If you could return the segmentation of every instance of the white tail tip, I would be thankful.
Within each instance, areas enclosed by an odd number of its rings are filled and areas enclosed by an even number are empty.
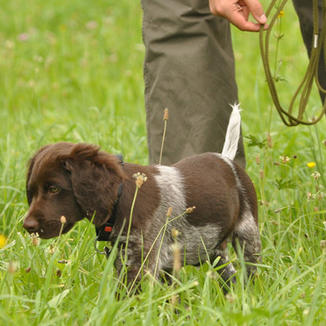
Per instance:
[[[235,105],[231,105],[232,109],[232,112],[230,116],[229,122],[226,133],[225,140],[223,148],[221,155],[228,158],[232,160],[234,160],[235,156],[237,152],[239,139],[240,137],[241,122],[240,109],[240,105],[238,104],[233,104]]]

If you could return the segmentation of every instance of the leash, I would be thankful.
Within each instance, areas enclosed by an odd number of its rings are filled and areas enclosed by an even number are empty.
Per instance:
[[[94,241],[94,247],[97,253],[103,254],[108,258],[111,252],[111,248],[110,250],[107,246],[104,247],[104,251],[100,251],[97,247],[97,242],[100,241],[106,241],[106,242],[110,241],[110,237],[116,220],[116,216],[118,204],[119,204],[123,189],[123,183],[120,183],[118,191],[118,194],[117,199],[114,204],[112,211],[112,213],[109,219],[106,223],[99,227],[95,227],[96,235],[96,237]],[[119,159],[119,163],[123,166],[122,167],[124,166],[123,156],[120,154],[115,156]]]
[[[314,79],[319,91],[326,94],[326,90],[321,86],[318,79],[318,61],[324,59],[326,63],[326,0],[323,0],[322,19],[323,21],[320,33],[319,30],[319,23],[318,0],[313,0],[313,24],[314,41],[311,51],[309,63],[304,77],[291,99],[289,106],[287,110],[281,105],[275,84],[275,79],[272,75],[269,62],[269,46],[272,29],[280,13],[287,2],[287,0],[282,0],[270,22],[268,30],[264,31],[261,27],[260,34],[260,49],[265,73],[272,99],[279,115],[286,126],[296,126],[300,124],[307,125],[313,125],[320,121],[324,116],[326,112],[326,99],[325,99],[322,110],[318,116],[311,121],[304,120],[304,115],[311,92]],[[272,0],[266,12],[267,16],[269,16],[277,0]],[[297,99],[299,99],[299,106],[296,115],[294,112],[294,104]],[[324,58],[321,58],[321,49],[324,48]]]

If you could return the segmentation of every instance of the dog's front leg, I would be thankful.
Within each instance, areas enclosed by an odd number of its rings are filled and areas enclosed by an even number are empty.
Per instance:
[[[150,275],[150,277],[157,278],[160,270],[160,262],[157,257],[158,253],[157,246],[153,245],[149,248],[145,245],[141,244],[137,241],[130,241],[127,246],[125,242],[119,244],[119,253],[117,258],[115,262],[115,266],[119,276],[122,272],[124,274],[123,279],[127,283],[129,287],[133,288],[137,286],[140,281],[145,274]],[[126,250],[126,245],[127,247],[127,253]]]
[[[138,242],[130,241],[128,243],[124,242],[119,242],[119,249],[117,258],[115,262],[115,267],[118,273],[126,283],[128,287],[132,286],[133,287],[137,285],[141,279],[146,269],[146,265],[147,264],[143,263],[145,254],[143,249]]]

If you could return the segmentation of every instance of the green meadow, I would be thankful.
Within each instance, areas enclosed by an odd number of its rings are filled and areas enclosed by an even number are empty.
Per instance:
[[[207,262],[198,267],[184,266],[172,285],[144,277],[141,292],[130,295],[114,270],[112,256],[108,259],[95,252],[93,244],[95,235],[92,225],[85,220],[77,224],[72,231],[56,239],[35,241],[22,228],[23,218],[28,208],[25,192],[25,180],[27,161],[40,146],[59,141],[84,142],[97,144],[110,153],[123,153],[125,161],[147,164],[147,153],[142,70],[144,47],[142,43],[141,10],[140,1],[37,0],[27,1],[0,1],[0,275],[0,325],[284,325],[326,325],[326,179],[325,175],[326,149],[326,119],[313,126],[285,127],[273,106],[266,82],[259,51],[259,35],[232,30],[240,104],[242,108],[243,130],[247,159],[247,170],[255,185],[259,202],[259,214],[262,245],[262,260],[254,281],[245,282],[242,263],[231,250],[231,257],[238,270],[236,283],[225,296],[215,265]],[[287,106],[307,66],[306,52],[301,39],[297,18],[289,1],[273,32],[271,48],[272,67],[276,69],[279,81],[277,85],[282,104]],[[311,119],[321,108],[319,95],[315,89],[310,97],[306,118]],[[275,40],[282,35],[278,44]]]

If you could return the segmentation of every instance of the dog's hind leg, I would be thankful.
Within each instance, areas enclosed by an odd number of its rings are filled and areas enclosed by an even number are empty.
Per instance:
[[[236,271],[233,265],[229,260],[227,249],[227,242],[226,240],[220,244],[214,253],[214,255],[211,260],[213,261],[214,260],[219,257],[220,258],[217,264],[217,266],[221,266],[222,267],[218,269],[218,272],[224,281],[227,285],[230,285],[230,282],[235,282],[235,278],[233,276],[236,272]]]
[[[254,274],[256,270],[255,264],[259,262],[261,257],[260,256],[261,246],[259,230],[257,223],[254,217],[248,208],[243,214],[241,219],[239,223],[235,228],[233,235],[232,242],[233,247],[239,256],[239,250],[241,250],[243,255],[244,260],[246,264],[247,273],[248,277]]]

